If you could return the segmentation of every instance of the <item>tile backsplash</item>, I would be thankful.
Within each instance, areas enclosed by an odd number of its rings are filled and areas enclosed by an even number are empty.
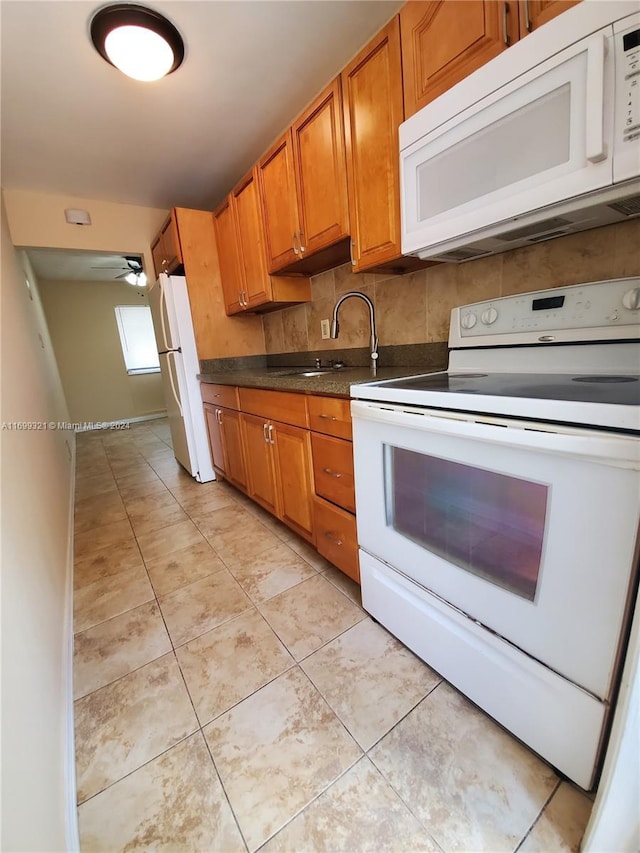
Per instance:
[[[640,274],[640,220],[634,220],[569,236],[463,264],[438,264],[421,271],[401,276],[370,274],[354,274],[348,264],[311,278],[312,302],[263,316],[267,354],[366,347],[369,340],[369,312],[361,300],[349,300],[340,308],[340,335],[338,340],[321,340],[320,321],[331,317],[334,301],[348,290],[360,290],[374,301],[380,346],[448,341],[450,311],[455,306],[517,293],[585,282]]]

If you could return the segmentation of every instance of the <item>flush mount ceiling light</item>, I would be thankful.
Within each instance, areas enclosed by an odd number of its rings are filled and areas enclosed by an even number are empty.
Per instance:
[[[96,49],[104,59],[128,76],[141,81],[151,81],[156,80],[176,70],[184,59],[184,44],[179,32],[168,20],[156,12],[139,5],[129,4],[117,4],[100,9],[91,20],[90,28],[91,38]]]

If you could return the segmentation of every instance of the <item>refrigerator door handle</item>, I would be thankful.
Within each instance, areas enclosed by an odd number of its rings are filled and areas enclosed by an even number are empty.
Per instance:
[[[169,360],[170,355],[175,355],[177,351],[175,350],[169,350],[167,353],[167,364],[170,383],[173,395],[177,404],[180,413],[180,417],[183,419],[184,415],[181,402],[176,390],[176,387],[174,382],[173,373],[170,367]]]

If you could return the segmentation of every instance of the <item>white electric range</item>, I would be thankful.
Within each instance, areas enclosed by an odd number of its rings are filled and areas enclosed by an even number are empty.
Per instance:
[[[358,529],[363,604],[370,613],[442,675],[566,775],[588,790],[594,784],[617,682],[637,579],[640,501],[640,278],[627,278],[516,295],[453,309],[448,371],[351,387]]]

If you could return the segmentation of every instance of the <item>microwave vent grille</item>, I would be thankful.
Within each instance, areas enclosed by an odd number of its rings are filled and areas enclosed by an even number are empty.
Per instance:
[[[458,261],[468,260],[480,257],[491,253],[489,251],[466,247],[464,248],[456,249],[438,256],[439,258],[447,260]]]
[[[640,214],[640,195],[607,205],[613,210],[626,216],[632,216]]]
[[[505,241],[512,241],[541,236],[543,232],[556,231],[564,227],[572,224],[570,220],[565,219],[561,217],[555,217],[547,220],[510,231],[500,235],[499,239]]]

